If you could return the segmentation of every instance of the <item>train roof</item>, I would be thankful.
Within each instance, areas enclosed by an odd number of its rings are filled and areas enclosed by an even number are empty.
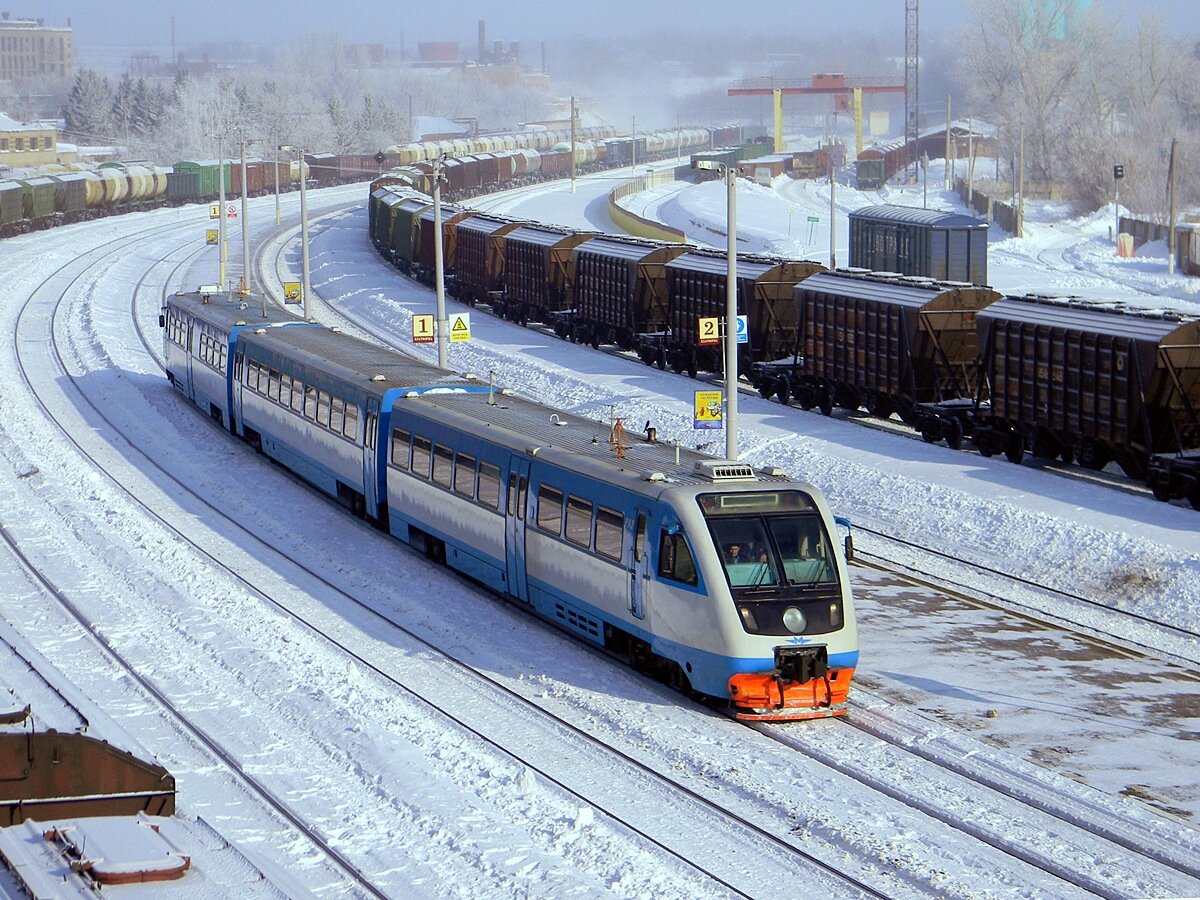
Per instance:
[[[932,279],[888,273],[871,272],[864,270],[836,270],[832,272],[818,272],[796,285],[795,292],[832,294],[853,299],[859,299],[920,309],[945,294],[964,290],[985,292],[998,299],[1001,295],[987,287],[976,286],[961,282],[943,282]]]
[[[545,247],[551,248],[576,235],[578,233],[568,229],[536,224],[522,224],[506,235],[506,241],[513,242],[513,241],[539,245]]]
[[[223,291],[202,292],[176,293],[167,299],[166,305],[178,307],[203,320],[211,323],[227,333],[237,326],[275,325],[286,323],[302,323],[301,319],[274,303],[267,303],[264,316],[262,298],[229,296]]]
[[[395,409],[403,409],[403,403],[420,404],[422,414],[456,428],[532,456],[639,491],[656,494],[666,486],[778,485],[794,481],[776,469],[755,469],[747,464],[720,460],[691,449],[651,441],[640,431],[624,431],[623,455],[619,458],[610,440],[612,426],[557,410],[505,392],[496,392],[491,398],[486,393],[428,393],[398,400]]]
[[[308,328],[283,328],[254,330],[241,333],[248,352],[253,347],[259,347],[358,387],[365,393],[382,397],[388,390],[438,387],[479,389],[474,379],[441,369],[431,364],[344,333],[321,326]]]
[[[727,259],[725,255],[708,254],[689,250],[666,263],[667,269],[695,271],[719,275],[724,278],[727,274]],[[736,275],[739,280],[757,280],[777,266],[784,262],[784,260],[745,259],[739,255],[736,264]]]
[[[641,241],[625,239],[615,236],[594,236],[576,247],[577,253],[591,253],[612,258],[619,258],[634,262],[639,261],[654,252],[664,248],[674,246],[683,249],[681,245],[668,245],[647,241]]]
[[[468,216],[460,220],[457,224],[457,228],[491,234],[497,232],[501,229],[507,227],[511,229],[519,225],[519,221],[475,212],[471,211]]]
[[[987,230],[989,223],[985,220],[962,214],[921,208],[891,205],[876,205],[858,209],[849,213],[851,220],[856,218],[918,225],[936,228],[977,228]]]
[[[1076,297],[1054,297],[1039,295],[1007,296],[979,312],[977,323],[982,337],[989,330],[993,321],[1012,321],[1080,333],[1097,334],[1130,339],[1140,343],[1161,344],[1169,335],[1174,342],[1200,343],[1200,317],[1190,316],[1176,312],[1140,309],[1117,302],[1092,301]]]

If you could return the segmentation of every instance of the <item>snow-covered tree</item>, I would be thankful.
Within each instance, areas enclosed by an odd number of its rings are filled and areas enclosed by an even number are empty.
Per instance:
[[[75,141],[86,144],[111,143],[114,138],[111,121],[112,90],[107,80],[93,70],[79,70],[63,111],[67,134]]]

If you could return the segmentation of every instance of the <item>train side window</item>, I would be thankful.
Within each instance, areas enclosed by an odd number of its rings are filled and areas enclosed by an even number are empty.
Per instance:
[[[392,437],[391,457],[393,465],[403,470],[409,469],[411,449],[409,432],[395,428]]]
[[[454,492],[469,499],[473,499],[476,473],[474,457],[461,453],[456,455],[454,463]]]
[[[217,367],[222,374],[227,373],[227,363],[228,347],[226,343],[222,342],[220,346],[220,349]]]
[[[517,484],[518,476],[514,473],[509,475],[508,484],[506,514],[515,515],[517,508]]]
[[[281,406],[288,409],[291,405],[292,399],[292,379],[290,375],[283,373],[280,379],[280,386],[278,400]]]
[[[412,442],[412,470],[414,475],[427,480],[429,476],[432,450],[432,442],[428,439],[414,435]]]
[[[328,391],[319,390],[317,396],[317,414],[316,419],[319,424],[327,428],[330,426],[330,414],[331,396]]]
[[[519,478],[517,497],[517,518],[523,520],[525,516],[525,512],[528,484],[528,479],[523,476]]]
[[[622,513],[602,507],[598,507],[596,515],[595,528],[595,548],[597,553],[610,559],[617,561],[621,560],[624,529],[624,519]]]
[[[536,524],[539,529],[559,537],[562,532],[563,494],[560,490],[542,484],[538,490],[536,516]]]
[[[664,529],[661,534],[659,561],[659,574],[664,577],[687,584],[697,584],[695,563],[682,533],[671,533]]]
[[[645,550],[645,543],[647,528],[647,519],[645,513],[639,512],[637,516],[634,543],[634,560],[639,563],[643,558]]]
[[[317,388],[306,385],[304,397],[304,417],[315,421],[317,413]]]
[[[291,409],[298,413],[303,414],[305,395],[305,388],[302,382],[294,378],[292,386]]]
[[[440,445],[435,445],[433,461],[433,481],[439,485],[447,488],[451,486],[453,462],[453,454],[450,448]]]
[[[268,397],[275,401],[279,401],[280,391],[280,374],[277,370],[269,369],[268,392]]]
[[[477,494],[479,503],[493,510],[498,510],[500,502],[500,471],[498,465],[485,461],[481,461],[479,466]]]
[[[591,538],[593,505],[590,501],[570,495],[567,502],[565,536],[569,542],[586,548],[590,546]]]
[[[333,395],[331,402],[329,425],[330,429],[336,434],[342,434],[343,432],[345,417],[345,401],[339,397]]]
[[[344,413],[343,434],[352,439],[357,439],[357,428],[359,416],[359,408],[357,404],[351,403],[346,403]]]
[[[257,389],[258,365],[255,361],[248,361],[245,368],[245,385],[252,390]]]
[[[375,448],[375,435],[377,424],[377,418],[374,414],[368,413],[365,418],[364,427],[364,444],[366,448],[371,449]]]

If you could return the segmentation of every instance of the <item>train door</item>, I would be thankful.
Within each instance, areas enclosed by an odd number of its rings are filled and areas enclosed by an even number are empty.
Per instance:
[[[647,510],[638,508],[635,515],[632,539],[627,553],[627,566],[629,574],[629,600],[631,614],[637,618],[644,618],[646,613],[646,594],[651,583],[649,563],[649,549],[647,543],[647,535],[649,514]]]
[[[381,488],[381,477],[384,473],[379,471],[379,461],[381,456],[376,446],[380,406],[378,398],[368,396],[364,415],[361,420],[363,431],[363,465],[364,509],[369,519],[376,520],[380,518],[380,505],[386,494],[386,484]],[[383,490],[383,497],[379,494]]]
[[[509,592],[520,601],[529,603],[529,596],[525,565],[525,533],[530,461],[522,458],[514,460],[510,469],[505,503],[506,517],[506,554],[507,580]]]
[[[195,366],[198,350],[193,344],[199,340],[199,330],[193,317],[188,316],[186,330],[184,337],[184,353],[183,366],[186,372],[186,385],[182,391],[189,401],[195,402],[196,393],[195,384]]]

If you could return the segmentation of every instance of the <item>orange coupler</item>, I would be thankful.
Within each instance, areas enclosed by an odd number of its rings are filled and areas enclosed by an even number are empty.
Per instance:
[[[850,668],[828,669],[826,647],[818,646],[780,647],[775,650],[775,670],[771,672],[736,674],[729,679],[728,689],[735,716],[740,719],[787,721],[845,715],[850,685],[854,670]]]

